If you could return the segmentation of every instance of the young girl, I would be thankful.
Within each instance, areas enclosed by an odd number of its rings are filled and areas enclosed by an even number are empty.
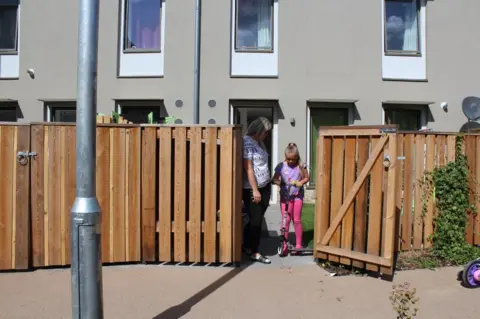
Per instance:
[[[296,241],[296,248],[303,248],[302,243],[302,238],[303,232],[301,218],[304,194],[304,186],[309,180],[309,174],[307,170],[306,165],[302,163],[296,143],[289,143],[285,150],[285,158],[284,162],[278,164],[275,169],[275,173],[272,180],[276,184],[280,186],[281,207],[282,221],[284,216],[286,204],[288,202],[288,209],[285,228],[285,236],[288,238],[290,223],[293,217]],[[291,184],[290,190],[289,192],[289,187]]]

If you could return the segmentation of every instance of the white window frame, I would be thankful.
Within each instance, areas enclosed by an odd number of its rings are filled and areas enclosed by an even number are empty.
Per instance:
[[[241,78],[246,77],[250,78],[254,77],[259,78],[277,78],[279,73],[278,68],[278,54],[279,48],[278,44],[279,40],[279,25],[278,21],[279,17],[279,5],[278,0],[273,0],[273,13],[272,11],[273,21],[273,50],[268,51],[264,50],[256,50],[240,51],[236,50],[237,37],[236,36],[237,25],[236,12],[237,8],[236,6],[237,0],[231,0],[231,47],[230,76]]]
[[[311,146],[312,148],[311,141],[311,108],[319,109],[324,108],[336,108],[331,106],[332,104],[329,105],[320,103],[311,103],[307,104],[306,121],[307,125],[306,126],[306,138],[307,144],[306,142],[307,147],[306,154],[306,161],[309,172],[312,163],[310,163],[311,159]],[[354,114],[354,105],[344,108],[342,107],[336,107],[342,109],[347,109],[348,119],[348,127],[354,124],[355,117]],[[306,186],[314,186],[309,181]]]
[[[45,102],[46,108],[45,106],[46,112],[46,122],[58,122],[53,120],[53,116],[55,109],[59,108],[60,109],[72,109],[76,110],[77,108],[77,103],[74,101],[66,101],[64,102]]]
[[[382,106],[381,112],[382,120],[382,125],[386,125],[385,116],[385,104],[389,105],[388,109],[394,109],[403,110],[401,109],[410,110],[416,110],[420,111],[420,119],[421,127],[426,127],[428,124],[428,105],[416,104],[392,104],[384,103]]]
[[[16,41],[16,50],[0,50],[0,78],[3,79],[11,79],[9,78],[18,79],[19,77],[19,69],[20,63],[19,65],[20,45],[20,26],[21,8],[20,1],[18,1],[17,10],[17,18]]]
[[[126,28],[125,21],[126,21],[125,17],[127,0],[120,0],[120,14],[119,33],[118,58],[117,77],[134,77],[138,78],[149,77],[164,77],[164,59],[166,16],[166,0],[161,0],[160,36],[160,50],[155,51],[131,50],[124,51],[125,46],[124,43],[126,38],[125,33]]]
[[[385,24],[386,20],[385,13],[385,0],[377,0],[381,2],[381,6],[382,10],[381,14],[381,18],[382,68],[382,80],[399,81],[427,81],[427,72],[426,57],[427,53],[426,38],[426,4],[427,0],[419,0],[419,20],[420,54],[416,55],[412,55],[404,54],[400,55],[387,53],[385,51]]]
[[[138,99],[140,100],[117,100],[115,103],[115,111],[118,115],[122,116],[122,107],[128,108],[143,107],[158,107],[160,116],[162,118],[166,118],[167,116],[165,108],[162,100],[144,100]]]

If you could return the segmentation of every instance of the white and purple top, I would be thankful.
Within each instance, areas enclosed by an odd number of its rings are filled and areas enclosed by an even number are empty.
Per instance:
[[[276,166],[275,171],[281,178],[280,193],[280,197],[282,202],[289,200],[296,199],[303,199],[304,195],[304,187],[296,187],[292,185],[288,193],[288,188],[292,181],[299,181],[303,178],[301,170],[300,165],[293,167],[289,166],[286,162],[281,162]],[[306,165],[302,164],[303,169],[306,169]]]

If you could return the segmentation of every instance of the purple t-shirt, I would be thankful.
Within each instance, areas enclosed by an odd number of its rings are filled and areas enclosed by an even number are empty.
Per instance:
[[[290,186],[290,192],[288,192],[288,188],[292,181],[299,181],[303,178],[300,166],[290,167],[287,163],[283,162],[277,165],[275,169],[275,173],[279,175],[281,179],[280,193],[281,201],[285,201],[289,199],[293,199],[297,198],[302,200],[304,196],[304,186],[300,187]],[[306,169],[306,165],[303,165],[303,168]]]

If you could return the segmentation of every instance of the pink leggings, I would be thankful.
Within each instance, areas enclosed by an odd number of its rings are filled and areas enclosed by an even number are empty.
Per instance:
[[[303,199],[297,198],[289,201],[288,209],[288,213],[286,221],[285,235],[288,240],[289,228],[293,215],[293,219],[296,241],[296,248],[302,248],[302,240],[303,230],[302,225],[301,218],[303,203]],[[282,222],[283,220],[286,203],[281,201],[281,206]]]

